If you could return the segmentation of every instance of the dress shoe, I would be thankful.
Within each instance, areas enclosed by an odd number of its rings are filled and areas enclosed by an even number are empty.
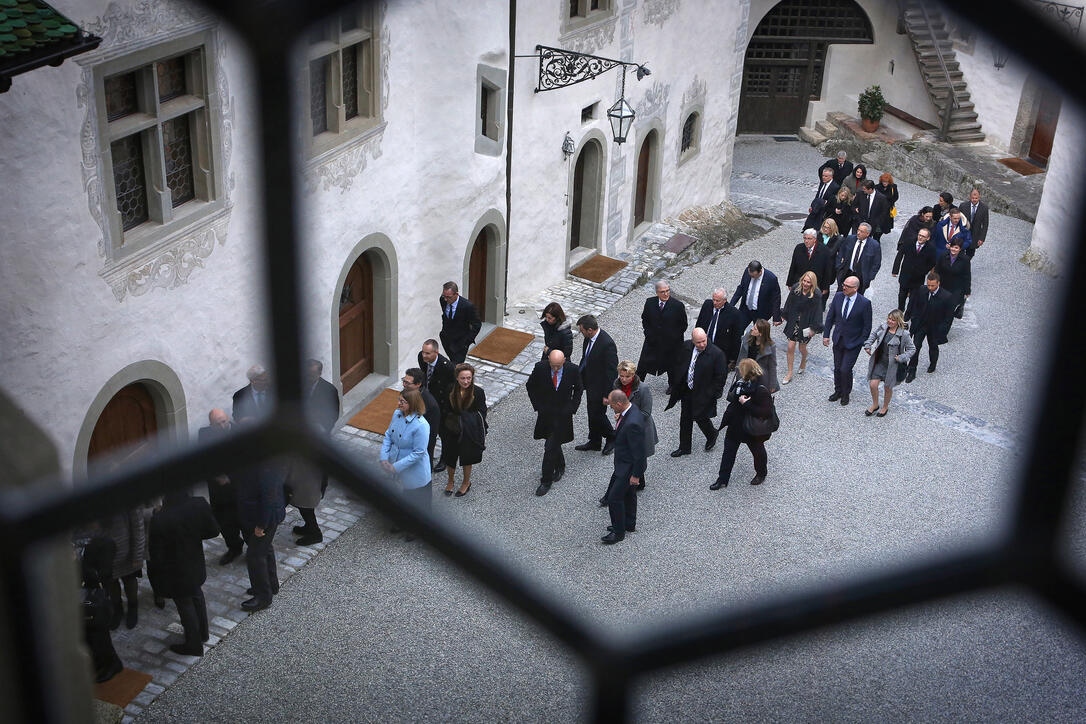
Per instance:
[[[602,450],[602,455],[606,456],[611,454],[614,450],[615,444],[613,438],[609,438],[605,444]]]
[[[884,411],[880,411],[875,415],[878,417],[885,417],[888,411],[889,410],[882,410]]]
[[[562,478],[565,471],[565,467],[554,470],[552,483],[559,482]]]
[[[608,503],[606,497],[606,495],[599,500],[599,507],[602,508],[608,507]]]
[[[600,443],[593,443],[589,442],[579,445],[575,446],[574,450],[581,451],[598,451],[602,449]]]
[[[875,414],[877,408],[873,409],[867,408],[869,409],[865,409],[864,414],[869,417]]]
[[[130,604],[126,613],[125,624],[127,629],[134,629],[138,623],[138,608],[135,606]]]
[[[185,644],[171,644],[168,649],[177,654],[188,656],[202,656],[204,652],[203,646],[193,647],[186,646]]]
[[[227,565],[236,559],[241,555],[241,550],[228,550],[219,560],[219,565],[223,566]]]
[[[312,546],[323,541],[323,534],[319,532],[317,533],[308,535],[301,537],[296,541],[296,545],[301,546]]]
[[[265,600],[263,601],[255,597],[244,601],[241,605],[242,610],[249,612],[254,612],[266,609],[271,606],[271,600]]]
[[[636,532],[636,526],[629,526],[625,528],[625,533],[632,533]],[[613,526],[609,525],[607,527],[607,531],[613,532]]]
[[[295,535],[304,535],[308,530],[307,525],[294,525],[291,532]]]
[[[839,401],[841,406],[846,406],[848,405],[850,400],[849,395],[846,394],[841,396]]]
[[[665,395],[669,397],[672,393],[673,389],[672,385],[668,385],[665,390]]]
[[[451,496],[454,494],[454,490],[452,487],[448,487],[443,490],[444,495],[447,496]]]
[[[95,683],[103,683],[111,679],[123,670],[123,665],[119,658],[115,656],[113,660],[106,668],[96,671]]]
[[[930,365],[927,369],[927,373],[931,374],[935,372],[936,370],[936,366],[934,365]]]
[[[751,485],[759,485],[763,483],[766,477],[759,475],[755,475],[750,482]]]
[[[466,495],[470,490],[472,484],[469,483],[468,487],[461,490],[459,490],[455,493],[454,497],[462,497]]]
[[[254,588],[250,587],[246,589],[246,594],[252,596],[254,595]]]
[[[728,487],[728,481],[718,479],[718,480],[711,484],[710,487],[711,490],[718,490],[723,487]]]
[[[843,396],[836,392],[835,392],[828,397],[828,401],[833,402],[838,401]]]
[[[675,450],[670,453],[670,456],[676,458],[687,455],[691,454],[691,450],[685,450],[680,448]]]
[[[434,468],[434,472],[444,472],[448,466],[443,462],[438,462]]]
[[[548,493],[552,484],[550,483],[541,482],[535,491],[535,495],[541,497]]]
[[[606,545],[611,545],[624,540],[624,535],[617,535],[612,531],[606,535],[601,538],[602,543]]]
[[[914,381],[915,377],[915,372],[913,369],[909,369],[906,374],[905,381],[906,383],[910,383]]]
[[[715,433],[711,438],[707,438],[704,448],[706,452],[712,451],[716,444],[720,433]]]
[[[156,595],[153,600],[156,608],[161,609],[165,609],[165,599]]]

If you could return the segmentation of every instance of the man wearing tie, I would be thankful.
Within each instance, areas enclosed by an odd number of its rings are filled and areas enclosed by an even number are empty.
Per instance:
[[[961,211],[956,207],[951,207],[944,218],[935,226],[934,243],[937,255],[942,255],[952,239],[956,239],[965,251],[972,247],[972,235],[967,223],[963,218]]]
[[[737,308],[748,325],[756,319],[772,319],[776,325],[781,323],[781,294],[779,282],[773,273],[765,269],[759,261],[754,260],[749,263],[741,281],[731,299],[731,304]]]
[[[711,451],[716,444],[719,433],[711,421],[717,414],[717,400],[722,396],[727,373],[727,364],[723,353],[714,345],[709,345],[707,333],[699,328],[694,328],[690,341],[684,343],[679,354],[675,373],[676,381],[666,411],[680,402],[680,447],[671,453],[672,458],[691,454],[692,444],[692,429],[695,422],[706,438],[705,451]]]
[[[578,368],[567,360],[562,350],[551,350],[547,360],[536,363],[526,385],[530,401],[537,414],[533,437],[537,440],[545,440],[540,483],[536,490],[536,496],[545,496],[552,484],[562,478],[566,465],[561,446],[574,439],[573,418],[580,404],[583,388]]]
[[[905,382],[911,383],[915,378],[920,350],[926,338],[929,346],[929,362],[928,373],[935,373],[939,355],[939,345],[945,343],[952,322],[953,302],[949,293],[941,287],[941,279],[938,273],[931,272],[927,275],[926,288],[918,288],[911,294],[904,315],[905,320],[910,323],[910,332],[913,338],[916,350],[909,362]]]
[[[930,242],[930,230],[922,227],[917,233],[916,241],[902,247],[899,253],[901,258],[899,281],[898,309],[904,310],[908,299],[912,292],[923,285],[926,273],[932,270],[936,263],[937,258],[935,248]]]
[[[246,422],[268,413],[271,409],[270,382],[270,375],[260,364],[254,364],[246,373],[249,384],[235,392],[232,397],[232,417],[237,423]]]
[[[819,168],[818,172],[821,177],[822,170],[827,168],[832,171],[834,182],[840,184],[853,173],[854,168],[853,163],[847,160],[847,153],[844,151],[838,151],[836,159],[829,159]]]
[[[809,207],[809,214],[804,224],[804,228],[818,228],[823,220],[826,204],[833,200],[840,187],[839,183],[834,180],[832,168],[824,166],[820,170],[821,178],[815,195]]]
[[[439,346],[437,341],[433,339],[427,339],[424,343],[417,357],[419,369],[423,371],[425,378],[425,386],[430,392],[438,403],[439,409],[445,409],[449,404],[449,393],[454,383],[453,366],[448,359],[439,353]],[[432,457],[440,426],[431,426],[429,448]],[[439,459],[434,467],[434,472],[443,472],[446,468],[445,464]]]
[[[722,351],[730,367],[734,367],[740,350],[742,334],[745,324],[739,311],[728,302],[725,289],[716,287],[711,294],[711,298],[704,301],[698,316],[695,326],[705,330],[710,343]]]
[[[853,369],[860,350],[871,332],[872,320],[871,302],[858,293],[859,281],[854,275],[843,279],[841,291],[837,292],[829,307],[824,325],[823,336],[823,346],[830,346],[832,339],[834,362],[833,370],[834,392],[828,398],[829,402],[839,401],[842,406],[848,405],[853,383]]]
[[[976,250],[982,246],[986,237],[989,224],[989,210],[988,205],[980,200],[980,194],[978,188],[973,188],[970,193],[969,202],[962,210],[965,221],[971,233],[972,243],[964,249],[968,258],[972,259]]]
[[[457,283],[450,281],[443,284],[443,291],[439,301],[442,312],[442,327],[439,337],[448,354],[450,362],[454,365],[464,362],[470,345],[474,343],[481,328],[481,322],[474,306],[468,299],[459,295]]]
[[[867,222],[875,240],[879,240],[884,232],[882,226],[889,213],[889,201],[884,195],[875,190],[875,182],[869,179],[862,183],[863,192],[857,195],[854,209],[853,234],[861,222]]]
[[[809,271],[813,271],[818,279],[823,301],[823,309],[828,295],[835,262],[832,254],[823,244],[819,244],[817,240],[817,233],[814,228],[807,228],[803,233],[802,241],[794,249],[786,280],[786,289],[791,290],[794,285],[798,283],[804,274]]]
[[[586,315],[577,320],[578,329],[584,338],[581,361],[578,367],[584,391],[589,430],[587,443],[575,446],[575,450],[584,451],[600,450],[603,438],[608,440],[603,454],[610,454],[614,448],[614,432],[606,414],[603,399],[613,387],[617,374],[618,358],[616,345],[610,335],[599,329],[598,320],[592,315]]]
[[[608,404],[615,414],[615,433],[616,437],[614,463],[614,468],[606,494],[611,522],[607,534],[600,539],[606,546],[624,540],[625,534],[636,530],[637,498],[634,486],[639,484],[647,465],[644,428],[646,423],[643,413],[635,406],[631,404],[623,391],[614,389],[608,396]]]
[[[878,241],[871,237],[871,225],[864,221],[858,227],[855,235],[847,237],[838,247],[836,264],[838,271],[839,290],[844,277],[855,276],[860,279],[860,293],[864,293],[875,278],[881,266],[882,258],[881,246]]]
[[[647,375],[667,374],[669,388],[673,383],[672,374],[675,356],[683,341],[688,322],[686,309],[683,303],[671,297],[669,281],[660,280],[655,283],[656,296],[650,297],[646,300],[641,317],[644,335],[644,341],[638,363],[637,375],[643,382]]]

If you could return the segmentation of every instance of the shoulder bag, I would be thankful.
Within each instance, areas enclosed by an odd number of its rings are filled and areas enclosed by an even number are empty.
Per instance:
[[[778,430],[780,426],[780,421],[771,396],[771,409],[770,416],[765,418],[756,416],[748,412],[745,416],[743,422],[743,429],[745,433],[753,437],[767,437]]]

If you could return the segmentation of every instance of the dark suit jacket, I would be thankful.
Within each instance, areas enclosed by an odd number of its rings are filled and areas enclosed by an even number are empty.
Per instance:
[[[872,310],[871,303],[863,295],[858,293],[854,294],[854,300],[851,311],[847,319],[843,317],[843,305],[846,297],[843,292],[837,292],[829,306],[823,328],[823,338],[831,338],[833,345],[840,345],[849,350],[861,347],[867,339],[870,334],[872,323]]]
[[[854,234],[844,240],[838,248],[836,265],[840,282],[844,273],[850,270],[859,275],[861,283],[860,292],[865,291],[875,278],[881,267],[882,259],[881,245],[872,237],[867,237],[858,262],[859,269],[851,269],[852,256],[858,239]]]
[[[441,421],[441,407],[435,396],[423,385],[419,390],[425,405],[425,411],[423,416],[429,425],[431,441],[435,440],[438,434]]]
[[[888,231],[884,226],[889,213],[889,204],[888,199],[876,190],[872,195],[871,205],[869,210],[865,192],[858,193],[853,203],[854,213],[851,232],[855,234],[860,223],[867,222],[872,226],[872,235]]]
[[[717,415],[717,400],[722,396],[727,375],[727,364],[723,352],[713,345],[707,345],[705,350],[700,352],[694,367],[694,385],[691,391],[687,384],[687,376],[694,348],[693,342],[689,340],[684,343],[677,359],[674,370],[674,380],[671,397],[665,410],[669,409],[685,396],[689,396],[689,402],[692,406],[692,415],[694,420],[709,419]]]
[[[270,389],[265,389],[263,407],[258,410],[253,393],[252,385],[249,384],[235,392],[232,397],[232,417],[235,422],[248,418],[254,418],[267,411],[272,406],[272,393]]]
[[[530,400],[537,417],[533,435],[535,439],[545,439],[554,433],[560,443],[567,443],[574,439],[573,417],[579,407],[583,392],[583,387],[579,371],[573,363],[568,360],[562,366],[562,378],[556,391],[554,387],[551,367],[547,361],[537,362],[526,384]]]
[[[331,434],[340,415],[340,398],[339,393],[335,386],[323,378],[319,378],[306,401],[308,412],[324,431]]]
[[[956,260],[951,265],[949,251],[945,251],[938,259],[935,265],[935,270],[939,274],[942,288],[949,292],[954,299],[956,303],[960,303],[963,296],[971,295],[971,261],[964,251],[960,252]]]
[[[815,187],[815,194],[810,204],[809,214],[804,224],[804,228],[813,228],[818,229],[827,212],[827,207],[834,203],[836,193],[841,188],[838,182],[832,180],[820,196],[818,192],[822,185],[820,178]]]
[[[673,365],[676,352],[683,342],[688,323],[687,313],[684,304],[673,297],[669,298],[661,311],[658,298],[654,296],[647,299],[644,305],[641,317],[644,334],[644,342],[637,368],[649,374],[659,374],[669,371]]]
[[[933,245],[930,241],[923,246],[920,252],[917,252],[915,240],[911,243],[901,247],[900,253],[901,259],[899,278],[899,285],[904,288],[910,289],[916,286],[923,284],[926,274],[935,267],[937,254]]]
[[[839,185],[850,175],[853,173],[854,167],[851,161],[845,161],[843,166],[839,166],[836,158],[828,159],[817,171],[818,178],[821,178],[821,172],[823,168],[831,168],[834,173],[834,181]]]
[[[718,315],[717,324],[710,342],[724,352],[727,362],[733,362],[737,359],[741,343],[742,334],[746,324],[741,314],[730,303],[725,302]],[[712,299],[707,299],[703,304],[699,313],[695,326],[709,332],[714,310]]]
[[[828,294],[835,267],[833,254],[821,243],[817,241],[809,259],[805,243],[800,242],[794,249],[785,285],[789,290],[796,284],[807,271],[813,271],[818,279],[818,285],[824,296]]]
[[[972,204],[967,200],[960,207],[963,218],[966,218],[970,228],[971,239],[978,241],[982,241],[986,240],[989,223],[989,209],[987,204],[981,200],[978,204],[976,216],[972,216]]]
[[[426,386],[437,401],[440,407],[444,409],[449,405],[448,394],[454,382],[453,366],[447,358],[439,353],[434,365],[434,370]],[[428,367],[422,358],[422,354],[420,351],[417,356],[417,366],[426,374]]]
[[[196,595],[206,579],[205,558],[202,541],[216,537],[219,533],[219,527],[205,498],[186,496],[168,497],[161,509],[151,517],[148,534],[148,576],[155,595],[165,598],[182,598]]]
[[[601,329],[589,356],[584,357],[589,345],[589,338],[583,338],[581,363],[578,365],[584,390],[591,400],[602,400],[603,396],[609,393],[617,376],[617,368],[618,362],[617,347],[611,336]]]
[[[236,489],[232,478],[225,485],[221,485],[212,478],[207,480],[208,493],[211,505],[215,507],[236,507]],[[201,445],[213,442],[228,434],[230,431],[222,431],[209,425],[198,430],[198,441]],[[232,473],[225,473],[229,477]]]
[[[469,346],[474,342],[481,328],[481,321],[473,304],[465,297],[461,295],[456,304],[455,316],[451,319],[445,313],[447,303],[443,296],[438,299],[442,315],[442,328],[439,336],[442,344],[451,357],[459,357],[465,355]]]
[[[283,521],[285,517],[285,504],[284,485],[287,469],[283,464],[277,461],[267,461],[253,464],[234,476],[237,494],[238,514],[239,522],[243,530],[250,532],[256,527],[269,530]]]
[[[929,290],[924,286],[913,291],[910,295],[904,315],[905,320],[910,323],[910,331],[914,337],[920,332],[926,332],[930,343],[938,345],[946,342],[953,316],[954,302],[951,294],[940,287],[929,302]]]
[[[616,429],[614,440],[614,469],[612,479],[628,482],[630,477],[643,477],[647,464],[645,441],[645,426],[647,422],[643,414],[636,406],[631,404]]]
[[[763,268],[761,285],[758,294],[757,309],[754,314],[754,318],[771,319],[776,322],[781,320],[781,292],[779,283],[775,275],[767,269]],[[749,313],[746,301],[748,291],[752,280],[748,271],[744,270],[743,277],[731,300],[731,304],[745,314]]]

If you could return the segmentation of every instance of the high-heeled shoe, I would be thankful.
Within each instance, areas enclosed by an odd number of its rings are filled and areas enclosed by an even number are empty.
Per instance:
[[[871,416],[875,414],[877,409],[877,406],[874,410],[869,408],[864,411],[865,416]]]
[[[455,497],[462,497],[466,495],[470,491],[471,483],[469,483],[467,487],[461,490],[459,490],[455,493]]]
[[[445,496],[452,496],[454,492],[454,490],[452,487],[448,487],[443,490]]]

